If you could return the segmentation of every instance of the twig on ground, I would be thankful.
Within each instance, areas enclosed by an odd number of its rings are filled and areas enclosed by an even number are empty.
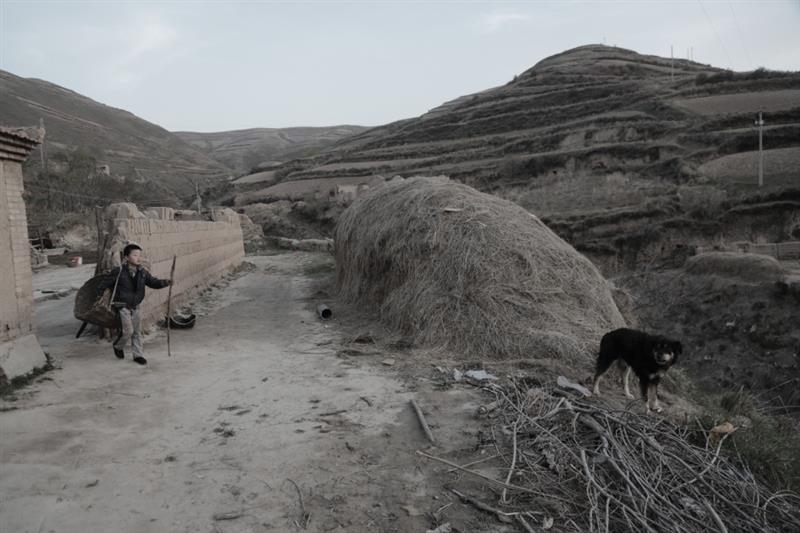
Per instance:
[[[245,513],[241,511],[232,511],[230,512],[217,513],[212,516],[213,520],[217,521],[221,521],[234,520],[241,517],[245,516]]]
[[[369,407],[372,407],[373,405],[372,401],[368,398],[364,396],[360,396],[360,399],[366,403]]]
[[[713,518],[720,530],[720,533],[728,533],[728,530],[722,521],[720,517],[711,504],[707,500],[703,500],[704,505]]]
[[[451,491],[464,501],[485,512],[496,515],[497,519],[504,523],[510,523],[514,520],[510,517],[515,514],[509,514],[494,508],[483,502],[460,492],[452,488]]]
[[[485,462],[489,461],[500,456],[495,454],[489,456],[460,466],[460,468],[464,468]],[[448,474],[454,472],[458,470],[458,468],[452,468],[447,470]]]
[[[527,533],[535,533],[535,531],[527,522],[523,517],[522,514],[517,514],[516,518],[519,523]]]
[[[347,412],[347,410],[344,409],[322,413],[317,414],[316,416],[319,417],[333,416]]]
[[[306,510],[303,499],[301,491],[299,487],[295,481],[290,478],[286,479],[293,484],[298,494],[301,511],[301,517],[299,521],[295,521],[296,524],[303,529],[306,529],[310,521],[311,515]]]
[[[531,489],[500,481],[470,469],[464,468],[456,464],[444,459],[430,455],[417,449],[417,454],[422,456],[448,465],[456,469],[491,482],[502,487],[514,490],[518,490],[524,492],[532,494],[540,495],[540,492]]]
[[[415,412],[419,422],[426,436],[431,443],[435,445],[436,443],[433,435],[423,414],[421,409],[415,400],[411,398],[410,402]]]
[[[517,430],[518,420],[514,422],[512,429],[513,433],[512,440],[513,438],[513,445],[512,458],[507,477],[505,481],[506,485],[510,482],[513,475],[516,464],[517,458]],[[500,501],[504,504],[508,504],[507,495],[507,488],[503,488]]]

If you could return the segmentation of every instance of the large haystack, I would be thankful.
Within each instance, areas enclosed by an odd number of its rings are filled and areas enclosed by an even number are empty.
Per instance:
[[[442,178],[416,178],[383,185],[356,200],[343,214],[336,228],[337,285],[343,299],[376,311],[384,321],[408,334],[418,343],[445,347],[466,356],[556,358],[566,362],[587,363],[605,332],[624,324],[605,280],[591,262],[558,237],[539,220],[515,204]]]

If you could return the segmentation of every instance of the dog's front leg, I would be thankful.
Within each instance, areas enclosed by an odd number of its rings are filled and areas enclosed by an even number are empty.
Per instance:
[[[658,383],[649,383],[647,389],[647,404],[648,412],[652,411],[658,413],[662,412],[663,410],[658,401],[657,392]]]

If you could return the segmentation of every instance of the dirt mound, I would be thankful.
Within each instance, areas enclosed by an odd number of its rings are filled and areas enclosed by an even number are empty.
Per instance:
[[[609,286],[592,263],[554,233],[537,218],[513,203],[441,178],[416,178],[384,185],[357,200],[343,214],[336,228],[337,287],[343,299],[377,310],[384,321],[421,343],[446,347],[456,352],[498,358],[510,357],[557,358],[566,362],[588,362],[602,334],[625,323],[613,300]]]
[[[757,254],[745,254],[730,252],[707,252],[688,258],[686,265],[686,273],[694,275],[715,275],[747,282],[759,283],[764,282],[773,282],[782,280],[786,274],[785,270],[775,258],[769,256]]]

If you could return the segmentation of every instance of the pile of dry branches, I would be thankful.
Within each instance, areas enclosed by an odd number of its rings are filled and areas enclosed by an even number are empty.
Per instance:
[[[526,530],[531,520],[554,520],[561,531],[736,532],[800,531],[799,496],[789,492],[772,492],[758,482],[747,468],[728,459],[721,452],[726,438],[706,440],[705,445],[694,444],[688,429],[679,427],[659,417],[625,411],[611,411],[571,397],[565,392],[513,383],[509,386],[489,388],[497,399],[487,407],[494,415],[497,452],[505,461],[506,482],[494,482],[504,487],[499,506],[493,509],[501,519],[515,518]]]
[[[338,290],[343,299],[379,313],[383,320],[420,344],[448,347],[451,351],[489,358],[552,358],[572,364],[589,364],[603,334],[624,324],[605,279],[591,262],[550,230],[546,225],[516,204],[440,177],[416,178],[385,184],[358,198],[341,216],[335,234]]]

